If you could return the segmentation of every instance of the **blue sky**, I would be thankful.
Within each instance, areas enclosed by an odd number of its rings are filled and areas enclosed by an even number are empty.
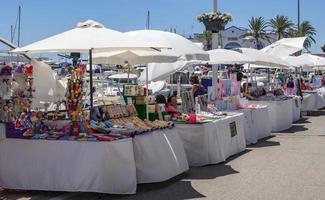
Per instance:
[[[106,27],[122,31],[127,31],[145,28],[146,13],[149,9],[151,13],[151,28],[163,30],[171,28],[176,28],[179,34],[190,34],[200,32],[204,29],[203,25],[197,22],[196,16],[204,12],[211,11],[212,4],[212,0],[1,0],[0,36],[10,39],[10,25],[14,24],[17,13],[18,5],[22,5],[22,46],[75,27],[76,23],[88,19],[93,19],[103,23]],[[268,19],[272,18],[278,14],[287,16],[296,23],[297,19],[297,0],[219,0],[219,10],[231,13],[235,20],[229,25],[235,25],[241,27],[247,27],[248,21],[252,16],[262,16]],[[325,43],[325,12],[322,10],[325,6],[325,0],[301,0],[301,16],[302,20],[310,20],[317,30],[317,44],[312,47],[311,51],[315,53],[320,52],[320,46]]]

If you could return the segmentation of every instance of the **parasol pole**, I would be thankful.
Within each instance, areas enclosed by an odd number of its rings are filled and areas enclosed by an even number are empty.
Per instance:
[[[90,105],[92,109],[93,106],[93,75],[92,60],[92,49],[90,49],[89,52],[89,57],[90,73]]]
[[[146,67],[146,91],[147,89],[146,94],[146,102],[145,100],[146,104],[146,119],[149,120],[149,116],[148,101],[149,92],[148,83],[148,64]]]

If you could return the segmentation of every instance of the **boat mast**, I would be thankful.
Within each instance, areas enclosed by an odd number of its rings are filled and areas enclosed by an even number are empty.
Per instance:
[[[21,28],[21,6],[19,6],[18,11],[18,39],[17,46],[19,47],[20,46],[20,42]]]

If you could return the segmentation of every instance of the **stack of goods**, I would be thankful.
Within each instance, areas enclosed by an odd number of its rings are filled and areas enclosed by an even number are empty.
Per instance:
[[[96,136],[96,137],[114,133],[114,135],[119,136],[134,136],[134,135],[148,132],[153,131],[158,129],[171,128],[173,127],[173,123],[164,121],[156,120],[157,121],[142,120],[137,116],[137,112],[134,105],[107,105],[93,108],[91,112],[91,116],[90,127],[95,131],[99,132],[103,135],[96,134],[92,134]]]
[[[212,112],[204,112],[200,114],[182,114],[178,116],[175,122],[177,124],[202,124],[212,122],[216,120],[221,119],[227,116],[231,115],[231,113],[216,112],[210,113]]]
[[[73,122],[77,122],[80,121],[80,118],[82,114],[82,110],[81,110],[83,106],[82,103],[82,99],[84,95],[83,86],[83,81],[82,79],[85,74],[86,70],[86,66],[81,64],[76,66],[76,67],[72,72],[70,78],[68,79],[67,86],[66,99],[67,97],[67,103],[66,107],[68,111],[69,116]]]
[[[195,113],[195,103],[193,95],[191,91],[185,91],[181,93],[182,109],[183,113]]]
[[[0,67],[0,112],[1,110],[0,118],[0,122],[12,122],[19,117],[20,114],[24,112],[31,112],[31,100],[33,97],[34,88],[33,90],[33,66],[29,65],[5,65]]]
[[[216,106],[218,111],[231,110],[236,110],[238,107],[240,92],[240,83],[237,79],[237,74],[233,73],[235,74],[230,74],[230,79],[225,79],[219,80],[212,86],[208,88],[208,101]]]

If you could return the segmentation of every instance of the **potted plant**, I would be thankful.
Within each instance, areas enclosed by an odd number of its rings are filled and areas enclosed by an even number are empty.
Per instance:
[[[213,12],[211,13],[203,13],[203,14],[198,16],[197,18],[199,22],[202,22],[205,26],[207,31],[212,31],[210,32],[216,33],[220,31],[220,30],[224,30],[226,25],[230,22],[231,22],[233,18],[232,17],[231,15],[227,13]]]

